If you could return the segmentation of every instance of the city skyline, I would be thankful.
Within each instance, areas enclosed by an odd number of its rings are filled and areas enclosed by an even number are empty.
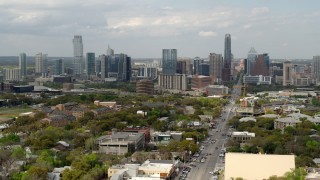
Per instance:
[[[178,49],[180,57],[206,57],[210,53],[224,54],[224,35],[230,33],[232,37],[232,52],[235,58],[245,58],[251,47],[262,53],[269,53],[271,58],[292,59],[306,58],[310,59],[314,56],[319,54],[317,47],[317,40],[320,34],[318,30],[320,13],[318,9],[320,2],[315,0],[311,0],[307,2],[300,0],[284,0],[280,2],[275,0],[244,1],[218,0],[184,1],[180,0],[172,2],[168,0],[160,1],[148,1],[138,0],[133,2],[128,0],[116,1],[112,0],[108,1],[96,0],[88,2],[80,0],[56,1],[50,0],[43,2],[38,0],[22,1],[18,0],[10,1],[0,0],[1,18],[2,27],[0,31],[2,41],[0,43],[0,56],[12,56],[24,52],[28,55],[34,55],[40,52],[44,52],[51,56],[57,56],[72,57],[72,44],[70,40],[75,35],[83,36],[84,52],[94,52],[98,55],[105,53],[109,44],[112,48],[116,49],[116,53],[124,52],[136,58],[156,58],[161,57],[161,49]]]

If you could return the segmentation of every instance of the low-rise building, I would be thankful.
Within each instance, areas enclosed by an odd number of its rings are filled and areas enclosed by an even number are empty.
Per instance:
[[[145,138],[144,133],[139,133],[119,132],[112,132],[112,134],[110,135],[102,136],[98,138],[97,138],[96,142],[98,146],[100,154],[101,153],[111,154],[120,155],[124,155],[127,153],[132,153],[138,150],[140,150],[144,149],[145,145]]]
[[[172,140],[181,141],[182,139],[182,132],[174,131],[170,131],[166,132],[154,132],[151,136],[151,140],[153,143],[160,144],[167,144]]]
[[[286,117],[284,118],[280,118],[275,120],[274,123],[274,129],[279,129],[283,130],[287,127],[289,126],[296,127],[297,124],[300,123],[301,123],[301,121],[291,117]]]
[[[246,131],[242,132],[232,132],[231,137],[234,140],[240,143],[247,143],[252,139],[255,137],[255,133],[250,133]]]
[[[134,180],[163,180],[172,178],[172,174],[174,173],[175,168],[174,164],[172,160],[146,160],[143,164],[139,165],[140,164],[133,164],[117,165],[113,166],[108,169],[108,175],[110,179],[111,180],[136,179]]]
[[[244,78],[244,83],[247,84],[255,84],[257,85],[266,84],[270,85],[271,83],[272,77],[270,76],[266,76],[259,75],[255,76],[246,76],[242,77]]]
[[[222,96],[228,94],[229,90],[228,87],[221,85],[211,85],[207,87],[206,90],[207,95],[210,96],[218,95]]]
[[[107,107],[114,109],[116,108],[117,103],[115,102],[101,102],[96,100],[95,102],[94,100],[94,104],[98,106],[102,106]]]
[[[193,76],[191,80],[191,89],[199,89],[204,88],[210,85],[212,80],[213,79],[209,76],[206,76],[200,75],[198,76]]]

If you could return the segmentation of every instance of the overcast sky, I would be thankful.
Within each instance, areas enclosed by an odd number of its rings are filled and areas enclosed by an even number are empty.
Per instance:
[[[223,54],[224,42],[224,35],[229,32],[232,37],[232,52],[236,58],[246,57],[251,47],[255,47],[258,53],[269,53],[271,58],[284,58],[288,59],[307,58],[320,54],[320,0],[315,0],[0,0],[0,56],[11,55],[17,55],[21,52],[25,52],[31,56],[39,52],[48,53],[48,56],[73,56],[72,40],[74,35],[82,35],[84,44],[84,52],[95,52],[97,56],[105,53],[108,45],[118,53],[126,53],[134,58],[143,57],[150,57],[154,58],[161,57],[161,49],[168,48],[178,49],[178,57],[207,57],[210,52]]]

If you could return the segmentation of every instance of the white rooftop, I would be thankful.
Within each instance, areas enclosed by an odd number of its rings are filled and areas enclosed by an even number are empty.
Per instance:
[[[252,117],[244,117],[240,119],[239,122],[245,122],[252,121],[256,122],[256,119]]]
[[[232,132],[232,136],[248,136],[255,137],[255,133],[250,133],[246,131],[242,131],[244,132]]]

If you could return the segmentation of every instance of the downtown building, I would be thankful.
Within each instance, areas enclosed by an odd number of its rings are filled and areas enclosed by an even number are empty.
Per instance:
[[[122,54],[106,55],[102,55],[98,58],[101,62],[101,80],[104,81],[130,81],[131,77],[131,57],[121,53]]]
[[[96,75],[96,71],[95,68],[96,70],[95,62],[96,64],[95,57],[95,53],[91,52],[87,52],[89,53],[86,53],[86,58],[85,63],[86,73],[88,77],[91,76]]]
[[[320,83],[320,56],[313,56],[313,70],[312,68],[313,72],[313,75],[315,82],[316,85],[319,85]]]
[[[47,58],[47,54],[45,54],[39,53],[35,55],[35,73],[37,74],[41,74],[43,76],[47,76],[48,71],[47,62],[48,61]]]
[[[21,79],[25,79],[27,75],[27,71],[26,58],[26,53],[20,53],[19,57],[19,61],[20,77]]]
[[[204,63],[204,60],[199,57],[195,57],[193,61],[193,75],[200,75],[199,72],[199,68],[200,64]]]
[[[223,72],[223,58],[221,54],[210,53],[209,56],[209,73],[212,79],[212,83],[221,83],[223,80],[222,74]]]
[[[7,81],[20,81],[20,72],[21,72],[19,68],[4,68],[4,80]]]
[[[289,85],[298,86],[309,86],[315,83],[315,80],[311,73],[306,73],[304,69],[300,66],[296,64],[294,64],[290,61],[285,61],[283,64],[283,70],[282,85],[285,86],[291,86]]]
[[[231,45],[231,36],[230,34],[226,34],[225,36],[224,59],[222,73],[222,81],[228,82],[228,81],[232,80],[231,65],[232,58]]]
[[[73,74],[78,75],[82,74],[83,72],[83,47],[82,36],[78,35],[75,35],[73,39],[73,51],[74,55],[73,60]]]
[[[63,59],[56,59],[55,62],[55,66],[54,70],[55,68],[54,73],[55,75],[59,75],[64,74],[64,64]]]
[[[256,61],[258,56],[256,50],[252,47],[248,53],[248,56],[246,62],[245,75],[249,75],[248,76],[252,75],[251,73],[253,69],[253,67]]]
[[[162,73],[159,75],[158,80],[158,84],[160,88],[160,89],[169,90],[174,90],[183,91],[187,90],[187,75],[185,74],[177,74],[177,50],[175,49],[163,49],[162,52]]]

